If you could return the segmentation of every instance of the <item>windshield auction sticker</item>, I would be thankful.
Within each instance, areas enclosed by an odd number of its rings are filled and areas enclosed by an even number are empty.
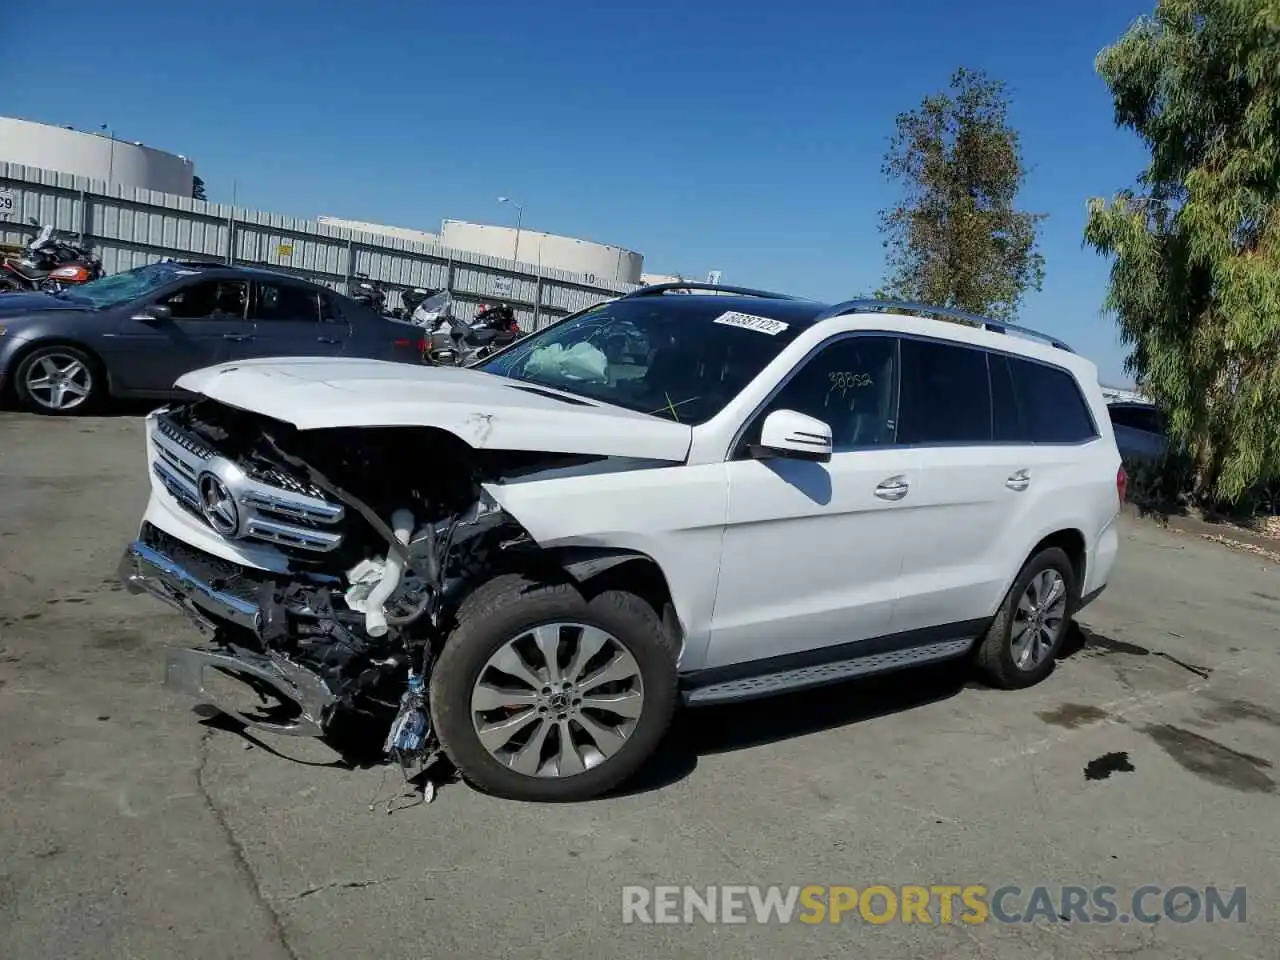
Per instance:
[[[770,335],[775,335],[787,329],[788,323],[765,317],[756,316],[734,311],[729,311],[716,318],[714,323],[734,326],[752,330]]]

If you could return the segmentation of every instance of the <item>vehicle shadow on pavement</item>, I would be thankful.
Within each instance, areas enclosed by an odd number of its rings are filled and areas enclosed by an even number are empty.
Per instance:
[[[852,725],[949,699],[968,687],[977,685],[969,668],[950,663],[843,682],[809,690],[773,696],[765,703],[755,701],[682,710],[659,751],[615,797],[662,789],[689,776],[696,769],[699,757],[756,747]]]
[[[988,689],[967,661],[953,661],[862,679],[851,680],[767,699],[681,711],[658,752],[616,796],[636,794],[665,788],[689,776],[696,769],[699,757],[757,747],[865,722],[949,699],[967,689]],[[1073,622],[1058,654],[1059,661],[1084,652],[1117,650],[1121,645]]]
[[[388,762],[381,749],[391,722],[390,715],[384,720],[359,718],[349,719],[330,733],[323,742],[335,753],[332,759],[322,761],[305,759],[291,754],[286,748],[293,738],[258,733],[237,719],[215,708],[198,705],[192,711],[201,718],[199,723],[206,728],[237,735],[249,746],[259,749],[276,758],[303,766],[349,770],[362,770],[385,766]]]

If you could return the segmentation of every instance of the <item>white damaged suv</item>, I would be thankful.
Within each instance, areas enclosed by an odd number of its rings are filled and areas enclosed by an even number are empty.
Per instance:
[[[655,751],[677,708],[769,695],[941,660],[972,660],[996,686],[1035,684],[1050,672],[1072,615],[1106,586],[1115,559],[1125,480],[1095,366],[1053,338],[953,311],[885,301],[852,301],[832,306],[759,291],[671,284],[645,288],[565,318],[466,370],[353,359],[285,358],[228,363],[187,374],[177,384],[198,398],[155,411],[146,422],[151,495],[140,534],[120,563],[125,584],[179,606],[207,635],[208,645],[169,651],[166,682],[260,729],[321,737],[361,714],[405,769],[445,753],[470,783],[501,796],[530,800],[583,800],[616,788]]]

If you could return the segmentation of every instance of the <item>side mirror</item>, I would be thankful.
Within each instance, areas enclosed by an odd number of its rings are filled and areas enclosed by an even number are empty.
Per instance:
[[[172,312],[169,306],[162,304],[153,304],[142,309],[133,319],[145,322],[150,321],[155,321],[164,322],[172,319]]]
[[[829,462],[832,454],[832,436],[830,427],[824,422],[793,410],[783,409],[770,413],[763,422],[759,443],[750,446],[750,453],[755,459],[785,458],[821,462]]]

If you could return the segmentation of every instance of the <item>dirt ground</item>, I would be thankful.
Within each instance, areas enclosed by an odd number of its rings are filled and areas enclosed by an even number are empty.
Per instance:
[[[140,422],[131,416],[56,421],[0,413],[0,956],[7,960],[91,958],[407,958],[876,957],[1077,958],[1279,957],[1280,828],[1280,569],[1269,559],[1126,517],[1119,568],[1106,595],[1086,611],[1075,647],[1045,684],[1007,694],[980,687],[954,667],[682,716],[661,756],[626,794],[582,806],[521,805],[488,798],[461,784],[446,784],[434,804],[386,813],[398,781],[383,766],[347,767],[323,743],[251,739],[206,720],[161,687],[163,647],[197,640],[177,614],[118,588],[114,566],[141,515],[147,493]],[[623,925],[623,885],[912,884],[1116,887],[1121,901],[1142,885],[1247,888],[1246,921],[1179,922],[869,923],[853,915],[838,924]]]

